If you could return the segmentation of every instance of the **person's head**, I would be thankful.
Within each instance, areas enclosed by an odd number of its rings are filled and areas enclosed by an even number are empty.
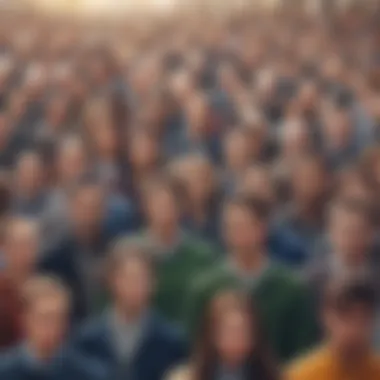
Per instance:
[[[328,147],[335,148],[339,148],[344,147],[351,143],[353,136],[353,127],[349,112],[348,110],[344,108],[334,104],[335,105],[327,105],[326,109],[323,113],[324,118],[323,123],[323,137]]]
[[[327,337],[331,345],[342,354],[347,356],[347,359],[352,359],[365,353],[370,349],[377,306],[377,297],[376,292],[372,285],[365,279],[357,278],[337,280],[333,281],[327,285],[324,296],[323,309],[322,315]]]
[[[92,146],[95,156],[96,157],[102,159],[113,159],[117,158],[118,148],[118,144],[119,144],[117,132],[113,125],[111,120],[103,122],[100,122],[99,125],[95,125],[93,129],[91,129],[92,136],[91,137]]]
[[[322,157],[314,155],[303,155],[293,163],[291,171],[291,194],[296,204],[300,204],[302,206],[316,206],[320,204],[327,192],[329,182],[328,169]]]
[[[353,199],[337,199],[332,203],[329,214],[328,223],[328,231],[333,253],[340,256],[338,258],[348,265],[357,265],[368,259],[368,254],[373,242],[374,219],[372,206],[365,201]]]
[[[245,196],[263,200],[264,201],[268,202],[268,204],[273,204],[276,199],[276,193],[272,174],[269,167],[261,164],[253,165],[244,172],[238,184],[238,192],[245,195]]]
[[[363,177],[368,181],[366,182],[373,184],[376,189],[380,187],[380,145],[375,145],[375,146],[368,148],[363,154],[360,160],[360,164],[361,172],[363,173]]]
[[[60,95],[54,95],[47,103],[45,114],[45,118],[47,123],[49,127],[53,128],[58,128],[62,127],[67,120],[68,116],[68,111],[69,105],[67,97]]]
[[[298,157],[304,154],[309,153],[312,149],[312,144],[310,135],[307,124],[302,120],[297,118],[295,119],[287,120],[282,126],[280,133],[279,139],[280,149],[283,155],[289,158]]]
[[[128,316],[133,317],[137,317],[148,310],[154,287],[154,266],[152,256],[148,247],[141,241],[132,238],[124,237],[117,241],[111,251],[109,258],[108,282],[117,308]]]
[[[200,93],[198,93],[189,97],[185,107],[186,120],[188,128],[189,135],[197,138],[204,137],[209,133],[208,125],[210,113],[210,106],[207,97]]]
[[[0,112],[0,145],[1,147],[6,146],[7,142],[8,143],[12,133],[12,124],[10,121],[10,117],[4,112]]]
[[[86,173],[87,169],[88,160],[86,148],[82,140],[79,136],[69,136],[61,141],[58,149],[57,166],[59,182],[66,186],[70,185],[75,182],[79,179]]]
[[[19,88],[15,90],[10,94],[8,103],[7,108],[9,112],[10,121],[12,122],[16,122],[16,123],[24,116],[27,109],[27,95],[23,89]]]
[[[267,239],[267,228],[269,213],[269,208],[266,202],[260,200],[243,197],[237,197],[228,201],[224,207],[223,218],[223,227],[226,243],[230,251],[235,252],[251,253],[263,250]]]
[[[180,183],[167,176],[156,176],[150,178],[144,183],[142,191],[147,223],[153,228],[170,228],[177,227],[181,217],[182,201],[183,192]]]
[[[61,347],[65,339],[69,324],[71,300],[70,294],[64,285],[56,279],[48,276],[36,276],[30,278],[25,284],[22,291],[24,327],[27,344],[40,355],[48,355],[43,359],[47,359],[52,355]]]
[[[338,196],[344,198],[348,198],[359,199],[365,202],[371,202],[375,200],[376,192],[376,187],[372,186],[373,183],[360,168],[354,167],[349,167],[339,173],[337,180],[336,192]]]
[[[44,168],[42,160],[39,154],[33,151],[23,153],[19,156],[16,164],[15,173],[15,185],[18,192],[28,197],[29,196],[33,197],[33,196],[38,194],[42,188],[44,184]]]
[[[147,129],[140,129],[142,128],[132,131],[128,145],[129,158],[132,166],[134,169],[139,171],[144,170],[150,170],[155,167],[159,161],[160,155],[160,149],[159,142],[156,135],[152,132]]]
[[[243,368],[249,378],[257,376],[261,379],[272,380],[276,379],[276,369],[261,328],[258,314],[251,302],[250,297],[240,292],[233,290],[226,290],[219,293],[211,300],[205,313],[198,334],[195,357],[195,379],[206,380],[214,377],[216,368],[219,364],[228,368]]]
[[[69,209],[71,218],[71,222],[75,231],[76,231],[80,234],[85,234],[96,232],[98,232],[101,227],[104,220],[106,208],[105,201],[105,191],[101,184],[99,184],[96,180],[88,179],[83,179],[72,187],[69,192]]]
[[[224,160],[226,165],[230,170],[238,172],[245,169],[249,166],[251,162],[252,156],[251,134],[249,130],[245,128],[236,128],[227,133],[223,142],[223,150]]]
[[[4,246],[3,246],[7,270],[9,270],[10,274],[24,279],[30,275],[35,268],[40,240],[39,231],[39,227],[36,221],[27,218],[17,217],[12,217],[6,224],[3,237],[4,241]]]
[[[173,163],[172,167],[173,175],[180,180],[184,184],[190,205],[201,205],[206,206],[210,199],[215,193],[217,185],[216,178],[212,165],[208,158],[202,155],[188,155]]]

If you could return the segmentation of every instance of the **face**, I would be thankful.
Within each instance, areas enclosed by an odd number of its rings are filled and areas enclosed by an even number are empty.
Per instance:
[[[248,316],[237,311],[230,311],[219,316],[219,320],[216,325],[216,348],[223,361],[231,365],[239,365],[245,360],[246,360],[252,348],[252,331],[249,317]]]
[[[311,144],[310,137],[306,128],[306,125],[299,121],[295,121],[293,122],[289,122],[284,125],[283,138],[282,143],[282,150],[285,155],[289,157],[300,155],[308,151]]]
[[[70,204],[71,214],[74,225],[80,229],[91,230],[98,227],[103,220],[105,211],[104,196],[102,189],[96,185],[81,189],[73,197]]]
[[[348,115],[346,112],[342,111],[331,110],[331,111],[327,113],[327,117],[324,123],[324,131],[323,131],[325,139],[330,143],[334,145],[342,145],[347,143],[351,140],[352,134],[352,126]]]
[[[22,274],[28,274],[33,272],[39,247],[38,234],[34,227],[22,222],[18,223],[16,222],[15,224],[8,233],[5,238],[4,244],[4,248],[7,264],[11,271]]]
[[[179,220],[179,212],[177,203],[173,194],[167,189],[162,188],[148,194],[146,198],[146,206],[147,216],[150,224],[155,225],[177,225]]]
[[[58,168],[61,181],[67,184],[72,183],[79,179],[84,173],[86,169],[87,161],[85,152],[84,148],[80,142],[73,142],[68,143],[62,147],[59,153],[58,162]]]
[[[258,168],[252,168],[248,170],[242,180],[240,191],[244,194],[255,197],[271,202],[275,201],[275,196],[274,187],[269,172],[264,168],[256,167]]]
[[[26,334],[30,341],[47,350],[53,350],[62,343],[66,333],[68,325],[68,313],[69,315],[67,300],[62,296],[47,296],[36,300],[27,312],[26,317]]]
[[[106,156],[115,154],[117,150],[117,138],[116,133],[112,126],[106,123],[105,125],[100,125],[96,128],[93,129],[95,148],[99,155],[104,155]]]
[[[250,147],[250,142],[248,138],[241,133],[236,132],[228,135],[224,143],[224,155],[226,163],[229,167],[238,169],[247,167],[249,165],[251,156]]]
[[[263,222],[253,216],[246,210],[242,207],[231,205],[227,205],[224,211],[223,220],[224,234],[227,245],[231,251],[249,251],[259,249],[264,243],[266,235],[266,229]]]
[[[373,332],[374,322],[372,313],[364,305],[355,305],[347,312],[345,314],[334,311],[327,311],[325,317],[325,324],[332,341],[348,353],[354,354],[357,352],[362,352],[370,346],[371,339]]]
[[[371,228],[361,215],[343,210],[333,210],[331,213],[329,223],[329,232],[334,251],[341,256],[341,259],[349,264],[353,260],[361,259],[364,260],[372,242],[372,230]]]
[[[116,274],[112,280],[115,297],[128,311],[140,311],[149,305],[153,287],[152,280],[152,275],[150,269],[145,262],[137,258],[130,258],[116,270]]]
[[[323,169],[318,163],[312,162],[304,162],[295,166],[294,171],[292,178],[292,187],[293,195],[295,199],[303,202],[312,202],[317,200],[323,195],[327,181],[326,174]]]
[[[130,143],[130,154],[132,165],[137,168],[149,168],[153,166],[157,162],[159,154],[157,141],[156,141],[150,136],[146,134],[141,133],[133,136],[133,137]]]
[[[47,118],[52,125],[53,126],[57,126],[61,125],[64,121],[66,117],[67,107],[67,101],[64,99],[55,99],[49,106],[47,113]]]
[[[16,173],[16,179],[17,187],[21,192],[25,192],[27,194],[33,194],[39,190],[42,186],[43,182],[43,168],[42,163],[38,157],[34,155],[29,155],[20,159],[17,166]]]
[[[6,116],[2,114],[0,114],[0,142],[7,143],[9,135],[10,135],[11,127],[10,123],[7,120]]]
[[[207,125],[207,121],[209,109],[205,99],[195,96],[190,99],[186,108],[186,117],[189,129],[190,129],[190,133],[198,134],[202,134],[206,132]]]
[[[212,170],[207,163],[195,162],[183,167],[185,171],[182,175],[187,186],[189,195],[191,199],[195,202],[202,202],[207,200],[213,191],[213,175]]]

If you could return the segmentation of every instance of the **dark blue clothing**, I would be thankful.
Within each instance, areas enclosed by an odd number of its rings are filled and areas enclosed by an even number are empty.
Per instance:
[[[163,379],[169,370],[182,362],[185,358],[185,347],[181,336],[168,324],[155,314],[150,316],[140,340],[137,349],[127,363],[120,363],[112,337],[113,333],[111,322],[108,314],[104,314],[95,320],[86,325],[79,333],[75,341],[75,349],[91,360],[94,360],[103,365],[108,375],[108,379],[117,380],[159,380]]]
[[[294,213],[290,212],[286,216],[275,222],[271,230],[269,238],[269,248],[272,255],[273,259],[285,265],[297,268],[306,264],[311,258],[315,244],[322,238],[322,223],[320,226],[310,225],[298,218]]]
[[[50,361],[46,363],[40,363],[30,356],[24,346],[19,346],[6,353],[0,355],[0,379],[9,380],[108,380],[105,376],[103,369],[97,363],[85,358],[78,353],[68,348],[64,349],[60,354]]]
[[[44,211],[48,201],[48,199],[45,193],[41,193],[34,197],[29,199],[24,199],[16,197],[12,207],[12,210],[15,214],[28,217],[32,217],[37,218],[41,216]]]
[[[86,287],[85,280],[88,274],[91,269],[91,265],[97,260],[101,260],[107,248],[107,241],[99,237],[98,241],[93,243],[93,250],[89,247],[85,247],[75,240],[74,236],[68,236],[42,255],[38,266],[38,270],[43,273],[50,274],[56,276],[68,286],[73,296],[73,322],[78,322],[82,320],[92,312],[96,311],[90,305],[86,291]],[[99,299],[99,309],[103,304],[103,294],[96,294]]]

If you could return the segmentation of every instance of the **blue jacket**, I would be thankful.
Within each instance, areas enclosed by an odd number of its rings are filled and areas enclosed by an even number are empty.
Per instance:
[[[0,356],[0,379],[9,380],[100,380],[106,380],[105,374],[101,366],[97,363],[85,358],[78,353],[68,348],[62,350],[61,354],[46,364],[37,363],[33,358],[29,356],[24,346],[18,346]]]
[[[75,349],[83,355],[102,364],[108,375],[108,379],[117,380],[161,380],[170,369],[178,365],[185,359],[186,353],[184,342],[179,334],[169,325],[159,317],[155,315],[150,316],[140,342],[139,347],[130,361],[128,366],[119,363],[112,341],[112,332],[109,318],[107,314],[103,314],[83,328],[75,340]]]

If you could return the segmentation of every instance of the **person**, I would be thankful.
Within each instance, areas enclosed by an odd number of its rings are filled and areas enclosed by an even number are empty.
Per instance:
[[[45,180],[45,168],[43,164],[42,157],[35,151],[32,151],[24,153],[18,157],[14,173],[15,186],[18,194],[13,197],[12,211],[16,214],[39,218],[43,214],[47,201],[47,194]]]
[[[328,192],[329,176],[327,168],[323,160],[320,156],[312,155],[307,155],[301,157],[295,164],[291,174],[290,187],[291,203],[282,215],[278,216],[274,222],[271,232],[270,247],[272,252],[276,255],[276,259],[286,265],[297,268],[305,266],[311,259],[311,247],[315,246],[323,237],[324,218],[324,207]]]
[[[166,372],[173,366],[178,365],[185,357],[186,351],[182,335],[152,308],[152,298],[154,290],[154,262],[146,245],[133,238],[120,238],[110,252],[108,271],[108,280],[112,300],[108,309],[100,316],[91,321],[82,328],[74,340],[74,347],[83,355],[102,364],[109,378],[114,380],[131,378],[145,380],[161,380]]]
[[[302,283],[284,268],[271,261],[267,249],[267,242],[268,214],[267,205],[257,200],[244,197],[236,197],[225,204],[223,219],[223,230],[228,250],[227,258],[204,274],[197,275],[192,282],[188,296],[187,305],[188,325],[190,333],[194,334],[205,309],[215,293],[220,289],[237,287],[247,289],[257,300],[258,309],[262,312],[263,321],[276,355],[283,361],[291,358],[314,343],[316,331],[316,326],[309,300],[309,295]]]
[[[246,127],[242,128],[236,128],[227,133],[224,139],[223,150],[223,155],[226,173],[225,174],[225,192],[228,194],[234,194],[236,180],[243,175],[245,171],[249,168],[252,163],[252,156],[251,131]]]
[[[253,307],[250,297],[241,293],[232,291],[222,291],[213,298],[200,330],[191,365],[176,370],[169,376],[169,380],[181,380],[232,379],[241,379],[274,380],[279,379],[275,362],[272,356],[259,321],[259,314]]]
[[[160,176],[152,178],[145,184],[144,193],[144,199],[147,221],[147,229],[140,234],[140,238],[147,241],[154,249],[157,260],[157,277],[156,306],[161,313],[174,323],[182,324],[184,319],[184,296],[187,292],[193,278],[199,274],[210,269],[214,262],[216,255],[213,248],[210,244],[187,233],[181,227],[181,197],[183,193],[177,183],[170,178]]]
[[[275,206],[277,201],[277,197],[276,184],[273,177],[269,166],[264,164],[254,164],[249,167],[243,174],[239,180],[237,184],[237,193],[245,196],[263,200],[263,201],[268,203],[268,205]]]
[[[324,153],[330,164],[335,168],[341,168],[351,163],[356,160],[359,152],[358,142],[355,138],[355,130],[348,109],[338,104],[331,103],[326,105],[323,125],[324,127],[322,131]]]
[[[186,190],[185,221],[184,223],[187,230],[190,231],[195,235],[208,241],[219,242],[219,206],[221,195],[218,186],[217,176],[209,159],[202,155],[194,155],[188,155],[173,162],[172,167],[173,175],[177,177],[181,182]]]
[[[22,293],[22,307],[21,316],[25,336],[21,343],[0,355],[0,377],[6,379],[28,380],[32,379],[51,380],[62,380],[66,379],[83,380],[94,380],[103,379],[101,369],[97,364],[73,352],[66,343],[70,302],[70,297],[65,287],[54,278],[37,276],[29,279],[24,285]]]
[[[359,273],[373,280],[377,290],[380,291],[380,282],[378,278],[378,264],[376,259],[375,230],[376,225],[375,216],[371,205],[363,200],[339,198],[332,202],[329,212],[327,225],[328,237],[327,242],[321,244],[315,258],[305,270],[305,275],[306,281],[311,288],[317,302],[320,300],[324,284],[331,278],[341,278],[345,276],[355,275]]]
[[[32,274],[35,269],[40,239],[38,224],[34,220],[18,217],[14,217],[8,220],[4,233],[3,240],[3,245],[4,267],[0,273],[0,350],[4,349],[20,341],[23,335],[20,315],[22,306],[21,294],[23,286]]]
[[[362,379],[375,380],[380,378],[380,359],[376,357],[371,347],[372,329],[374,325],[376,306],[376,294],[369,281],[360,277],[358,278],[346,278],[342,280],[334,280],[329,285],[324,297],[323,308],[323,322],[326,336],[326,340],[324,345],[291,365],[287,373],[287,380],[317,380],[321,379],[328,380]]]
[[[74,320],[78,322],[92,311],[98,311],[104,306],[105,294],[101,273],[107,247],[119,233],[108,235],[107,231],[104,226],[106,212],[105,195],[104,190],[100,184],[91,178],[85,178],[69,191],[69,230],[57,243],[46,249],[39,263],[39,272],[55,275],[68,285],[73,295],[73,304]]]

